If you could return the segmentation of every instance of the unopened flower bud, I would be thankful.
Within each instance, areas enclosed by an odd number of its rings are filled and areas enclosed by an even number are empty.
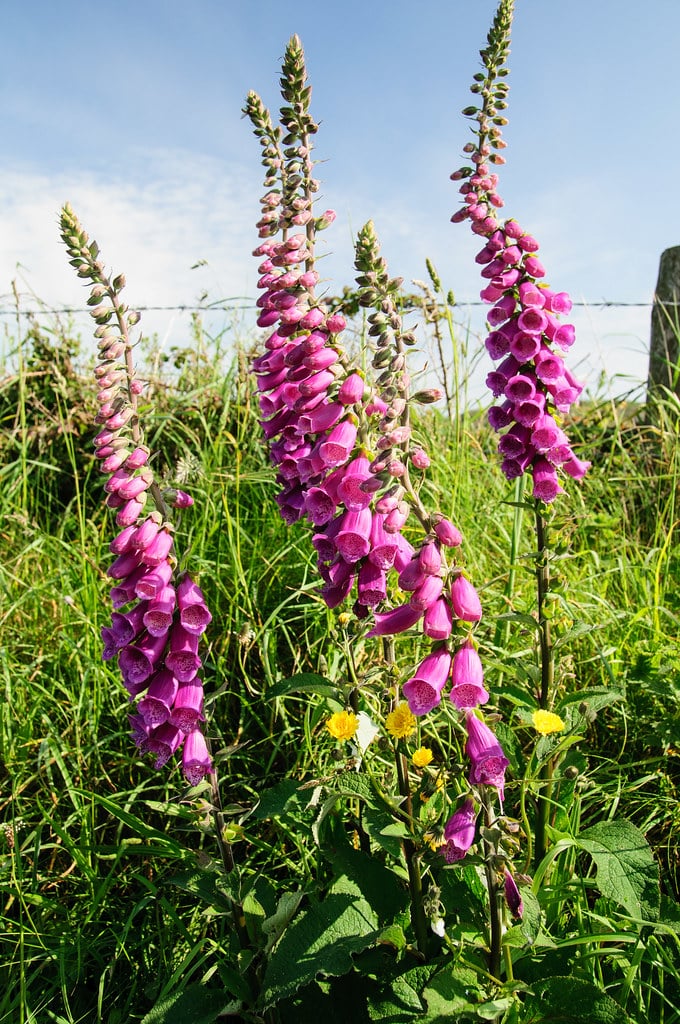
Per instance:
[[[429,404],[442,400],[443,394],[441,390],[437,388],[432,388],[416,392],[412,397],[412,401],[413,401],[419,404]]]

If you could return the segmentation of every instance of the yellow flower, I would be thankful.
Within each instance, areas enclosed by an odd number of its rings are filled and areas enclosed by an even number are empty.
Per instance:
[[[359,726],[359,719],[353,712],[344,711],[334,713],[325,723],[328,730],[335,739],[342,741],[347,741],[353,738]]]
[[[532,719],[535,729],[542,735],[546,735],[564,730],[565,724],[561,718],[556,714],[542,709],[538,709],[533,712]]]
[[[407,703],[402,701],[386,716],[386,727],[389,734],[396,739],[402,739],[407,737],[414,731],[416,724],[416,719],[410,710]]]
[[[423,768],[431,762],[433,758],[433,753],[431,749],[425,746],[421,746],[412,754],[412,762],[416,768]]]

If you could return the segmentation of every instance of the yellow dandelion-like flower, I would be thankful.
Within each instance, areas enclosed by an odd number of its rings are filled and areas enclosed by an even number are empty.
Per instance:
[[[546,735],[557,732],[563,731],[565,727],[565,722],[556,714],[542,709],[538,709],[532,713],[532,721],[535,729],[542,735]]]
[[[431,833],[426,831],[423,836],[423,841],[432,851],[436,852],[440,846],[444,843],[443,836],[442,838],[438,838]]]
[[[414,731],[416,724],[416,719],[405,701],[401,701],[386,717],[386,727],[389,734],[396,739],[403,739],[407,737]]]
[[[353,738],[359,726],[359,719],[353,712],[341,711],[333,714],[326,722],[326,727],[332,736],[339,741],[347,741]]]
[[[421,746],[412,754],[412,763],[417,768],[424,768],[433,760],[433,753],[431,749],[425,746]]]

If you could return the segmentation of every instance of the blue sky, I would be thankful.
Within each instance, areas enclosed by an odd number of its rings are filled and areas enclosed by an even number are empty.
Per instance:
[[[7,305],[14,280],[30,306],[32,292],[49,305],[82,305],[84,293],[67,265],[55,225],[61,203],[69,199],[110,264],[127,274],[129,302],[142,305],[191,305],[206,291],[211,301],[255,294],[254,228],[260,190],[259,150],[240,111],[246,92],[253,88],[276,110],[279,60],[293,31],[302,37],[314,90],[313,113],[322,123],[317,142],[323,206],[336,208],[339,218],[324,236],[330,251],[321,268],[335,293],[352,280],[352,236],[367,219],[373,218],[392,272],[409,280],[425,277],[424,257],[430,257],[461,304],[460,319],[480,330],[482,314],[464,307],[481,289],[473,257],[478,247],[467,226],[448,222],[459,198],[448,174],[457,167],[469,127],[459,110],[470,102],[468,89],[495,7],[493,0],[316,1],[286,5],[270,0],[120,0],[106,11],[82,0],[36,0],[7,10],[0,48],[0,153],[0,307]],[[593,388],[601,371],[617,376],[617,391],[646,376],[649,308],[600,310],[602,301],[650,302],[662,249],[680,243],[680,221],[675,200],[679,163],[677,50],[680,39],[680,4],[675,0],[569,0],[518,0],[513,31],[507,159],[499,184],[507,212],[538,237],[550,284],[589,306],[573,316],[580,332],[571,356]],[[169,313],[146,314],[143,323],[169,345],[188,337],[186,316]]]

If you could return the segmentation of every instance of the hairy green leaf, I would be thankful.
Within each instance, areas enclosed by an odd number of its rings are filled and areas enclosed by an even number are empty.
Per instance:
[[[596,883],[602,895],[618,903],[632,916],[651,921],[658,920],[660,897],[658,869],[651,850],[644,836],[632,823],[622,819],[609,822],[599,823],[581,832],[576,840],[579,847],[591,855],[596,866]]]

